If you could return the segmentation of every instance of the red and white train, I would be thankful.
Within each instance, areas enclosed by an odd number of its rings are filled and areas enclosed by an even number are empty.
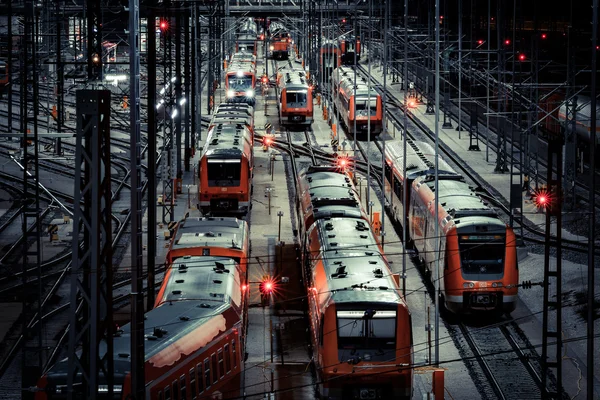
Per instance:
[[[252,188],[252,177],[254,164],[253,143],[253,133],[243,125],[234,123],[232,124],[216,124],[209,133],[200,158],[198,171],[199,179],[198,189],[200,208],[203,214],[231,214],[244,215],[249,211]]]
[[[181,253],[170,263],[154,308],[145,314],[145,390],[147,399],[160,400],[207,398],[235,398],[241,395],[241,378],[244,364],[247,305],[247,281],[244,262],[248,257],[248,229],[246,222],[232,218],[196,218],[183,221],[172,249]],[[131,372],[130,324],[126,324],[118,331],[113,340],[114,352],[114,396],[110,400],[131,398]],[[54,365],[39,379],[35,400],[67,400],[68,358]],[[88,394],[82,392],[81,375],[77,374],[75,380],[73,398],[86,399]],[[106,382],[99,383],[106,386]]]
[[[308,82],[306,74],[303,70],[294,69],[292,70],[283,70],[278,73],[277,81],[279,102],[279,116],[280,124],[287,125],[310,125],[313,121],[313,100],[312,87]]]
[[[353,36],[344,36],[339,39],[339,44],[341,60],[341,65],[353,65],[360,60],[361,52],[361,46],[360,39]]]
[[[355,72],[353,68],[347,67],[339,67],[334,70],[331,76],[333,81],[334,99],[334,104],[341,116],[341,121],[345,126],[349,134],[353,135],[355,131],[354,127],[356,124],[356,131],[357,135],[374,137],[380,134],[383,129],[383,109],[381,96],[373,87],[369,88],[365,80],[359,75],[355,76]]]
[[[311,338],[318,375],[320,399],[411,399],[413,380],[412,366],[413,362],[411,316],[379,244],[371,230],[367,215],[360,205],[358,194],[349,176],[335,167],[310,167],[300,173],[297,180],[298,193],[297,210],[301,236],[303,275],[307,289]]]
[[[402,142],[394,141],[387,144],[385,149],[386,167],[386,194],[395,217],[401,224],[406,216],[408,234],[424,265],[426,272],[433,279],[437,267],[443,303],[447,309],[455,313],[490,312],[500,312],[509,313],[515,309],[518,301],[517,286],[519,277],[515,234],[473,190],[465,181],[463,177],[442,160],[438,158],[438,221],[435,220],[435,196],[434,192],[435,156],[434,149],[426,143],[416,142],[408,139],[405,155]],[[440,240],[436,240],[435,231],[437,223]],[[405,164],[407,174],[403,174]]]
[[[255,64],[248,62],[232,62],[228,67],[225,77],[225,81],[226,97],[228,102],[244,102],[254,106],[255,102],[255,97],[256,75]]]

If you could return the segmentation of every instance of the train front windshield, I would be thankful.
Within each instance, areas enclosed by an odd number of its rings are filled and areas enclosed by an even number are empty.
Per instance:
[[[307,100],[307,91],[287,91],[286,94],[286,102],[288,106],[298,106],[305,105]]]
[[[506,239],[504,235],[459,235],[458,238],[462,272],[470,279],[475,280],[485,280],[494,279],[490,276],[495,274],[495,278],[499,278],[503,273],[504,262],[506,246],[505,241]]]
[[[236,91],[246,91],[252,88],[252,76],[228,76],[228,89]]]
[[[238,159],[208,159],[207,178],[208,176],[208,186],[212,187],[216,187],[239,186],[241,179],[241,161]]]
[[[396,312],[391,310],[377,310],[372,314],[365,310],[361,311],[338,311],[337,316],[338,350],[340,361],[354,357],[359,356],[364,360],[380,361],[388,359],[394,358],[393,352],[389,352],[396,348]]]
[[[370,107],[370,116],[375,116],[377,112],[377,102],[375,96],[370,98],[370,102],[368,98],[356,98],[356,112],[357,116],[367,116],[369,112]]]

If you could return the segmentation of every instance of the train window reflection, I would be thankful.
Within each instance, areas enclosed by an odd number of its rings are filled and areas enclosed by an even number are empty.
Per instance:
[[[238,76],[232,76],[228,77],[228,87],[233,90],[240,91],[252,88],[252,77],[250,76],[236,77]]]
[[[226,162],[213,162],[208,159],[208,168],[207,172],[208,182],[208,186],[239,186],[241,177],[241,161],[233,159]]]
[[[306,103],[307,99],[307,92],[305,91],[297,92],[287,91],[286,94],[286,102],[287,104],[294,103]]]
[[[503,272],[505,249],[505,239],[503,236],[499,239],[492,236],[478,236],[476,240],[471,236],[467,236],[465,240],[462,236],[459,240],[459,249],[461,256],[461,266],[464,273],[471,274],[500,274]]]
[[[370,102],[365,99],[360,99],[360,98],[356,100],[356,111],[358,115],[367,115],[367,109],[370,108],[370,115],[372,116],[376,115],[377,107],[377,103],[375,98],[371,99],[371,101]],[[367,106],[370,105],[370,107]]]

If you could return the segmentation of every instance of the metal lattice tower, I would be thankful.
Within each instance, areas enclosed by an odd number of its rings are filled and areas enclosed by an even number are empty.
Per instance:
[[[132,284],[131,293],[131,335],[130,340],[131,350],[131,392],[133,400],[143,400],[145,393],[145,384],[144,323],[143,263],[142,218],[143,209],[142,204],[143,197],[142,182],[141,140],[140,125],[140,37],[139,0],[129,0],[130,94],[130,165],[131,173],[130,177],[131,195],[131,280]],[[150,108],[155,108],[151,103]],[[151,203],[151,208],[155,205]]]
[[[99,384],[107,385],[109,389],[108,397],[112,397],[112,384],[114,373],[113,358],[112,271],[111,183],[110,124],[110,90],[79,90],[76,94],[77,116],[74,192],[74,211],[73,226],[70,311],[68,387],[73,388],[76,376],[81,378],[81,392],[84,399],[97,399]],[[74,391],[68,391],[69,399],[76,398]],[[80,234],[83,234],[83,244],[80,248]],[[81,353],[77,349],[81,342]],[[101,351],[101,342],[105,350]]]
[[[147,31],[148,35],[147,42],[147,51],[148,63],[147,67],[148,79],[147,97],[148,105],[147,110],[148,114],[147,125],[148,144],[147,159],[148,166],[147,170],[148,194],[147,200],[148,208],[148,247],[147,251],[148,273],[147,286],[148,290],[147,295],[147,310],[151,309],[154,304],[155,294],[154,285],[155,281],[156,255],[157,212],[156,207],[157,194],[156,147],[156,135],[157,131],[156,116],[156,32],[156,15],[154,10],[155,0],[151,0],[148,9],[149,14],[148,19]]]
[[[573,40],[572,17],[567,32],[568,38],[567,53],[567,87],[565,108],[564,139],[565,143],[563,175],[563,183],[564,195],[563,208],[566,210],[572,210],[575,206],[575,183],[577,168],[577,137],[576,133],[577,107],[577,97],[574,92],[576,68],[575,52],[571,47],[573,44]]]
[[[541,375],[543,388],[542,399],[562,399],[562,358],[563,354],[562,341],[562,251],[561,243],[562,237],[562,216],[559,202],[555,198],[553,207],[546,210],[545,227],[544,275],[542,343]],[[547,188],[553,197],[562,190],[560,168],[562,164],[562,154],[563,138],[559,136],[549,136],[548,140],[547,171]],[[554,391],[549,386],[549,373],[553,373],[556,379],[556,387]],[[555,265],[551,265],[550,252],[551,247],[556,247]],[[556,219],[556,235],[552,238],[552,214]]]
[[[502,2],[497,2],[497,35],[498,57],[498,117],[497,140],[497,152],[496,163],[494,171],[503,173],[507,171],[506,149],[507,145],[506,136],[506,122],[504,112],[506,109],[507,95],[504,83],[505,75],[505,53],[503,49],[503,25],[504,21],[503,14],[503,7]]]
[[[162,93],[164,101],[163,108],[164,115],[163,122],[163,152],[162,171],[163,193],[162,222],[166,223],[174,221],[174,187],[173,183],[174,159],[173,155],[174,139],[173,119],[171,118],[171,114],[174,101],[172,79],[173,75],[171,59],[172,48],[171,31],[175,31],[172,27],[172,19],[167,17],[169,28],[162,31],[163,37],[163,72],[164,76]],[[170,7],[170,2],[165,2],[165,7]],[[166,15],[170,15],[167,11]]]
[[[22,349],[22,399],[33,399],[33,393],[27,389],[34,386],[36,377],[40,375],[43,364],[42,349],[42,317],[41,248],[41,226],[38,151],[38,126],[37,119],[39,114],[38,91],[38,65],[36,43],[35,38],[37,37],[36,8],[32,0],[27,0],[24,5],[23,34],[20,52],[20,60],[19,64],[21,75],[20,111],[22,139],[21,144],[23,150],[22,159],[24,192],[22,202],[23,255],[22,264],[22,281],[25,291],[22,295],[22,312],[24,343]],[[29,278],[33,274],[37,280],[37,284],[33,290]],[[30,88],[33,88],[32,103],[28,101]],[[28,144],[29,140],[33,140],[33,150],[31,154]],[[36,272],[29,272],[32,266]],[[35,319],[36,324],[30,324]],[[9,49],[13,46],[11,42]]]

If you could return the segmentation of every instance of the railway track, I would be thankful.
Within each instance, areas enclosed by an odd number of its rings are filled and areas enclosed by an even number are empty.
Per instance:
[[[489,326],[480,326],[459,322],[457,326],[463,336],[457,340],[468,348],[468,354],[464,355],[470,359],[471,369],[478,365],[478,388],[483,399],[515,400],[539,398],[542,386],[541,371],[541,360],[518,326],[513,320]],[[550,377],[551,385],[554,377]]]

